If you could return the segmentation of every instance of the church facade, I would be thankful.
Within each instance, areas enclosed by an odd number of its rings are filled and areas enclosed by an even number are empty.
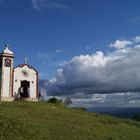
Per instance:
[[[38,72],[30,65],[25,62],[24,64],[20,64],[16,67],[13,66],[14,60],[14,54],[10,49],[9,51],[8,44],[5,49],[1,52],[0,57],[0,101],[13,101],[19,99],[24,99],[28,101],[38,101]]]

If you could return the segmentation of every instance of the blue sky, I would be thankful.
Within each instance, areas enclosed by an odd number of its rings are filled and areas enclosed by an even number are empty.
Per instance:
[[[11,49],[15,54],[15,66],[21,63],[24,63],[24,58],[28,56],[28,62],[39,71],[40,79],[40,88],[43,94],[50,96],[54,95],[57,96],[70,96],[75,104],[78,106],[83,104],[87,107],[96,106],[123,106],[136,107],[140,106],[140,88],[139,86],[140,76],[139,72],[140,68],[140,27],[140,7],[139,9],[140,1],[138,0],[21,0],[23,1],[15,0],[0,0],[0,40],[1,50],[4,49],[5,44],[9,44]]]
[[[100,0],[38,0],[26,0],[22,1],[16,0],[1,0],[0,5],[0,30],[1,28],[0,37],[0,42],[2,49],[6,43],[10,44],[11,48],[15,53],[15,65],[22,63],[26,55],[29,59],[29,63],[35,67],[40,73],[41,78],[46,78],[47,75],[50,79],[58,66],[62,63],[70,59],[74,56],[82,54],[90,54],[94,53],[98,50],[105,51],[103,52],[110,51],[109,44],[119,38],[129,38],[135,36],[139,33],[140,17],[139,0],[108,0],[104,1]]]

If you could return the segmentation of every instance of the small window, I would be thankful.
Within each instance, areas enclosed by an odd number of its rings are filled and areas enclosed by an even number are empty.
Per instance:
[[[34,82],[35,81],[32,81],[32,85]]]
[[[17,82],[17,79],[14,81]]]
[[[11,60],[8,58],[6,58],[5,61],[5,67],[10,67],[11,65]]]

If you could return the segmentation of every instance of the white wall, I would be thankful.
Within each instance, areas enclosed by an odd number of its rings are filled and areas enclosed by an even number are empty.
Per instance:
[[[22,66],[24,67],[18,67],[14,69],[14,73],[13,88],[13,95],[16,96],[19,94],[19,89],[21,85],[21,81],[26,80],[29,82],[30,82],[30,98],[36,98],[37,88],[37,75],[35,70],[30,68],[26,65]],[[29,76],[24,76],[23,72],[21,71],[27,71],[28,75]]]
[[[3,87],[3,97],[10,97],[10,67],[3,67],[3,84],[2,82],[3,86],[2,89]]]

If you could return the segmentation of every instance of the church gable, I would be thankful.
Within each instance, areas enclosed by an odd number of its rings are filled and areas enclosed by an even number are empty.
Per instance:
[[[14,88],[13,89],[13,96],[16,98],[23,98],[23,97],[32,99],[37,98],[38,86],[38,75],[37,71],[34,68],[27,64],[22,64],[18,66],[19,67],[14,68],[13,79]]]
[[[18,76],[16,75],[20,76],[21,79],[27,79],[31,78],[31,79],[35,77],[36,77],[36,76],[38,72],[31,66],[27,64],[20,64],[20,65],[14,68],[14,75],[15,73],[17,74],[13,76]]]

